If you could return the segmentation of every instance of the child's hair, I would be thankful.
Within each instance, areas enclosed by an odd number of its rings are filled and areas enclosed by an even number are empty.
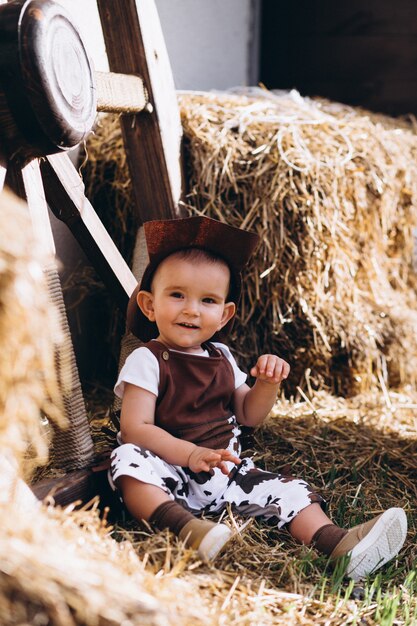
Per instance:
[[[222,263],[228,267],[227,262],[217,254],[211,251],[198,247],[189,247],[180,249],[172,253],[170,257],[174,256],[178,258],[189,260],[202,261],[206,261],[214,263]]]
[[[220,256],[203,248],[195,247],[188,247],[176,251],[165,258],[175,258],[198,263],[199,262],[207,262],[213,264],[219,264],[227,268],[229,272],[229,284],[227,298],[233,291],[231,287],[233,280],[233,274],[227,262]],[[159,265],[158,265],[151,279],[151,289],[152,287],[153,280],[157,272]]]

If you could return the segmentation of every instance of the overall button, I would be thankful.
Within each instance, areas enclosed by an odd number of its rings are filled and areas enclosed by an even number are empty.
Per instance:
[[[169,355],[168,351],[164,351],[163,353],[162,351],[162,357],[165,361],[169,360]]]

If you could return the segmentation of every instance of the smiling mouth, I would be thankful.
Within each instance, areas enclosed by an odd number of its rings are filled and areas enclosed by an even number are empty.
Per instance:
[[[179,326],[190,329],[198,329],[199,327],[195,325],[187,323],[178,323]]]

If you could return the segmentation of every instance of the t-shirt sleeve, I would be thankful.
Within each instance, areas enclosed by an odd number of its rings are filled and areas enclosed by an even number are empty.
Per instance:
[[[131,383],[152,393],[158,396],[159,380],[159,365],[157,359],[152,352],[145,347],[141,347],[134,350],[127,358],[119,374],[114,390],[115,395],[120,398],[123,398],[124,391],[126,383]]]
[[[235,389],[236,389],[246,382],[247,374],[240,369],[237,364],[235,359],[231,353],[229,349],[225,344],[217,342],[213,342],[213,345],[222,351],[232,366],[235,378]]]

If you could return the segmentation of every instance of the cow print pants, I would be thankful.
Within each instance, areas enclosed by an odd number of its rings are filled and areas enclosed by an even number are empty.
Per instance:
[[[256,467],[250,458],[244,458],[238,466],[228,461],[229,475],[225,475],[217,468],[209,472],[194,473],[188,468],[169,464],[150,451],[133,444],[123,444],[112,452],[109,479],[112,488],[116,489],[117,478],[123,475],[128,475],[142,482],[158,487],[193,514],[212,513],[220,513],[229,502],[234,511],[242,516],[259,517],[272,521],[280,528],[292,520],[299,512],[312,503],[317,502],[325,509],[324,499],[303,480],[281,474],[268,472]],[[230,450],[236,451],[236,443],[233,439],[229,445]]]

